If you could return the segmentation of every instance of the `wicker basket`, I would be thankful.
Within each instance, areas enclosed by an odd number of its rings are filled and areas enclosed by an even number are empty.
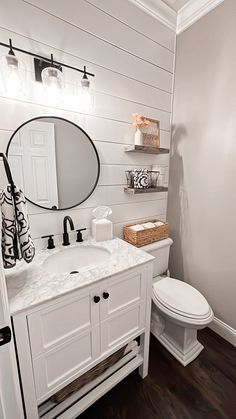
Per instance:
[[[168,238],[168,231],[169,233],[168,223],[164,222],[161,220],[155,219],[150,220],[141,221],[138,223],[130,224],[125,226],[123,231],[124,237],[125,240],[131,244],[137,247],[141,247],[154,242],[162,240]],[[160,221],[164,223],[163,225],[138,231],[131,230],[130,227],[138,224],[142,224],[148,222],[152,222],[152,223]]]
[[[77,391],[90,382],[99,376],[121,359],[124,355],[125,350],[127,345],[122,348],[91,369],[59,391],[53,395],[53,396],[49,399],[55,403],[59,403],[63,401],[70,395],[74,392]]]

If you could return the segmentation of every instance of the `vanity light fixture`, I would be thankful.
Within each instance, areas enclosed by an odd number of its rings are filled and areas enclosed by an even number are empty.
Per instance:
[[[87,76],[94,77],[95,75],[87,71],[85,65],[83,70],[55,60],[54,59],[52,53],[50,59],[45,57],[17,47],[13,47],[11,39],[9,39],[9,44],[7,44],[0,42],[0,46],[10,49],[8,55],[4,56],[3,64],[0,69],[3,83],[3,85],[8,87],[12,95],[17,96],[22,87],[26,78],[22,75],[20,62],[16,56],[14,50],[34,57],[35,80],[43,82],[48,95],[56,100],[60,100],[64,86],[64,78],[62,72],[63,67],[82,73],[83,75],[81,82],[81,87],[82,91],[81,98],[82,104],[84,108],[91,108],[92,99],[90,82]],[[7,76],[4,67],[4,63],[8,71],[9,75]]]
[[[25,86],[26,72],[24,62],[18,59],[14,52],[11,39],[9,39],[9,45],[5,45],[9,48],[8,54],[1,57],[1,62],[0,66],[1,72],[1,90],[5,92],[7,95],[12,96],[12,95],[17,96],[23,96],[25,92]]]

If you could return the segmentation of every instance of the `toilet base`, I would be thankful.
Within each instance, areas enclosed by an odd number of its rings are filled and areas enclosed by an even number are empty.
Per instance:
[[[152,333],[173,356],[184,366],[186,366],[196,358],[204,348],[197,339],[197,329],[190,329],[179,325],[167,319],[163,319],[161,315],[160,317],[164,323],[164,327],[160,328],[155,324],[155,320],[152,318],[151,331]]]

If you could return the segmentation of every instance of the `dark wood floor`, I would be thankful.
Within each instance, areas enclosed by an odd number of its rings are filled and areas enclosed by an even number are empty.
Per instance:
[[[199,333],[199,339],[205,348],[197,359],[185,368],[180,365],[152,336],[151,340],[149,376],[144,380],[140,379],[137,370],[115,387],[79,417],[81,419],[207,419],[236,419],[236,349],[210,330],[206,329]]]

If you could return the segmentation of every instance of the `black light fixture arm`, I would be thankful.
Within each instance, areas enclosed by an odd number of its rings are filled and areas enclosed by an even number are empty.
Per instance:
[[[50,64],[52,61],[52,54],[50,58],[39,55],[31,52],[14,46],[13,48],[12,44],[12,40],[10,38],[9,40],[9,44],[4,43],[0,42],[0,46],[8,48],[10,50],[9,52],[10,54],[14,54],[14,51],[17,51],[26,54],[35,58],[42,59],[40,60],[46,61]],[[95,74],[88,72],[87,73],[86,66],[83,70],[66,64],[58,61],[55,61],[53,58],[53,63],[56,65],[71,69],[90,76],[95,78]]]
[[[9,49],[10,47],[9,52],[8,54],[11,55],[15,55],[12,47],[12,41],[13,40],[9,39]]]

